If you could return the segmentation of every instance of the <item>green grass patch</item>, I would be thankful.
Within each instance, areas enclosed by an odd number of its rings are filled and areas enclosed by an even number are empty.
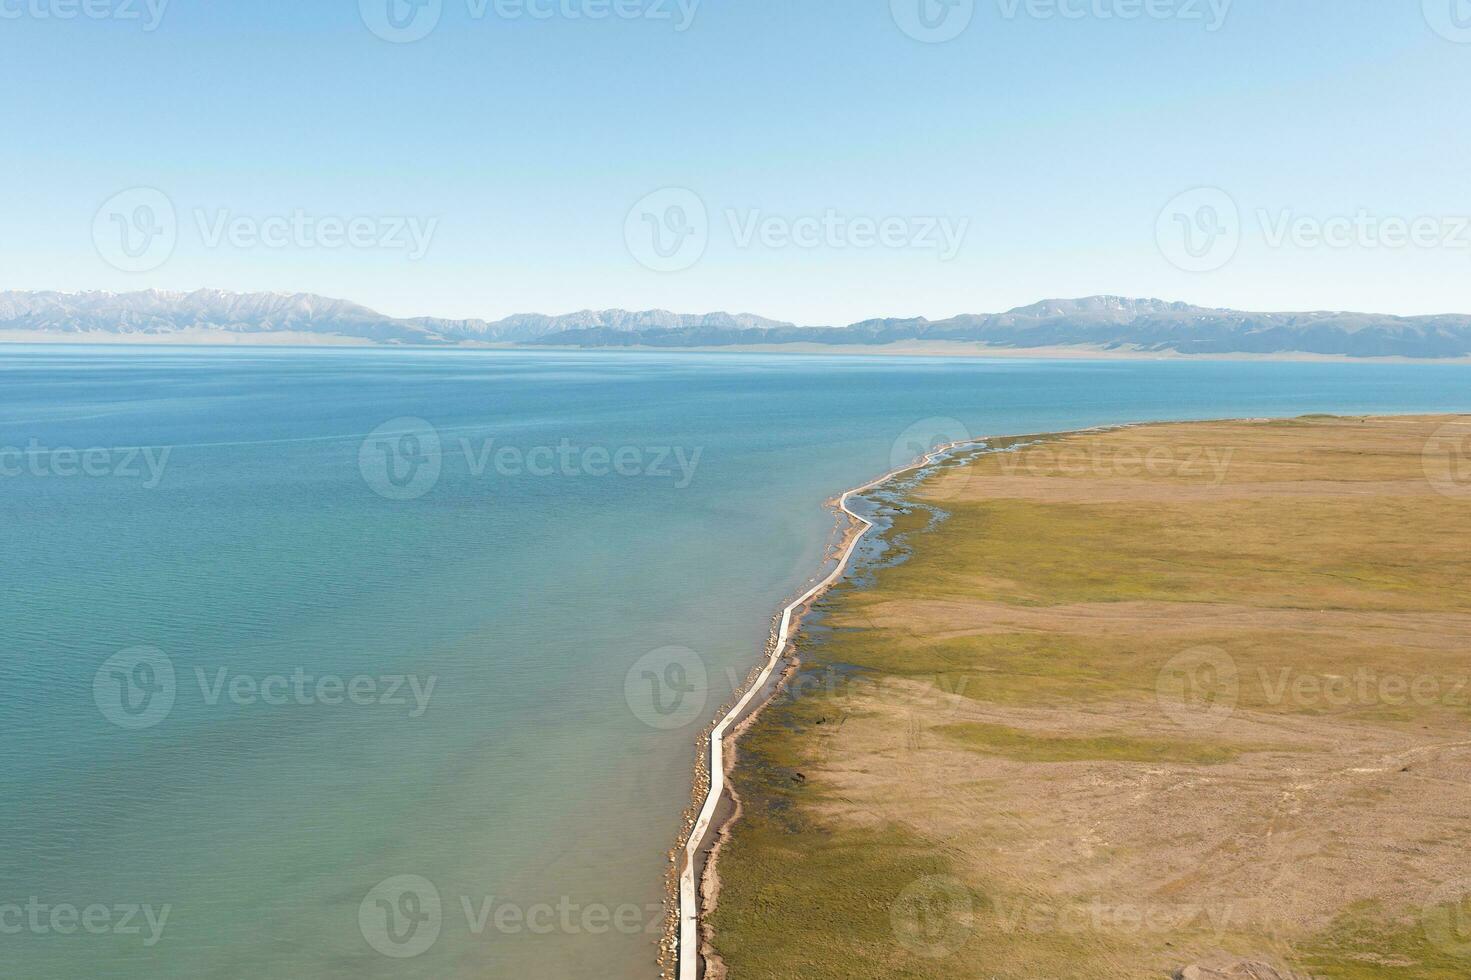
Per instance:
[[[1314,422],[1287,422],[1265,426],[1165,426],[1106,437],[1116,445],[1160,443],[1185,449],[1202,437],[1236,451],[1223,493],[1168,495],[1152,493],[1143,499],[1083,503],[1019,498],[937,499],[908,508],[889,531],[908,557],[831,591],[822,603],[822,627],[798,637],[806,682],[794,698],[777,699],[743,739],[733,782],[745,809],[722,853],[714,941],[734,980],[1123,980],[1159,976],[1220,950],[1250,956],[1297,946],[1293,968],[1318,980],[1467,980],[1471,959],[1453,938],[1435,938],[1418,918],[1395,919],[1370,906],[1350,909],[1324,934],[1297,942],[1255,922],[1218,932],[1195,921],[1151,932],[1070,927],[1062,914],[1095,896],[1052,893],[1089,886],[1046,878],[1051,854],[1019,869],[1016,853],[1030,841],[1029,812],[983,812],[1007,781],[963,785],[972,829],[934,799],[910,800],[880,779],[892,767],[934,765],[924,748],[951,745],[1027,764],[1110,762],[1213,766],[1258,753],[1319,750],[1232,742],[1227,731],[1180,730],[1179,736],[1068,732],[1066,720],[1047,733],[924,713],[954,708],[957,696],[988,705],[1003,720],[1009,707],[1073,709],[1104,704],[1156,720],[1161,671],[1178,653],[1202,646],[1224,651],[1236,668],[1235,710],[1407,728],[1462,731],[1471,711],[1461,687],[1463,651],[1444,642],[1405,642],[1418,627],[1411,616],[1388,629],[1252,611],[1415,613],[1471,612],[1471,511],[1410,486],[1357,494],[1281,493],[1291,481],[1419,481],[1423,440]],[[960,883],[974,901],[964,939],[939,959],[917,953],[895,928],[894,909],[908,887],[933,875]],[[900,728],[907,716],[944,735],[896,757],[868,751],[845,756],[844,723],[858,723],[871,746],[873,705],[882,698]],[[1128,601],[1166,603],[1131,622],[1114,607],[1101,617],[1027,615],[1008,633],[963,608],[977,602],[1035,609]],[[1431,677],[1444,702],[1393,698],[1379,677]],[[1173,616],[1193,603],[1247,607],[1240,616],[1201,615],[1198,629]],[[983,456],[972,463],[978,476],[996,477],[1000,462]],[[1445,906],[1446,922],[1471,921],[1471,905]],[[1068,778],[1077,772],[1037,769],[1018,778]],[[894,711],[898,698],[923,697],[912,711]],[[1344,677],[1356,679],[1347,700],[1335,697]],[[941,478],[965,487],[949,466]]]
[[[1471,919],[1471,899],[1428,908],[1423,916],[1395,922],[1388,919],[1374,904],[1366,903],[1350,908],[1322,937],[1299,947],[1299,968],[1322,980],[1464,980],[1471,975],[1471,933],[1465,926]]]
[[[1457,547],[1455,531],[1427,538],[1423,528],[1444,525],[1448,516],[1441,500],[1366,496],[1362,499],[1314,498],[1225,499],[1218,502],[1078,505],[1007,499],[945,504],[948,520],[925,530],[922,519],[904,530],[915,554],[908,561],[877,573],[878,589],[887,596],[972,597],[1028,605],[1137,600],[1246,603],[1269,608],[1347,608],[1369,610],[1471,611],[1471,598],[1462,585],[1471,575],[1471,555]],[[1457,520],[1462,532],[1471,533],[1471,518]]]
[[[1207,742],[1107,735],[1087,737],[1070,737],[1036,734],[1000,725],[977,723],[962,723],[943,726],[937,730],[972,750],[1024,762],[1054,763],[1091,761],[1196,764],[1214,765],[1232,761],[1242,753],[1239,748]]]

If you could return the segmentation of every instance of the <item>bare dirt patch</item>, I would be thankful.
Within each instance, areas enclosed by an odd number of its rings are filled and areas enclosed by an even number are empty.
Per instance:
[[[1437,978],[1471,976],[1471,948],[1434,924],[1471,908],[1471,852],[1471,593],[1471,510],[1458,479],[1471,473],[1458,448],[1471,418],[1421,418],[1161,425],[1067,436],[944,471],[918,492],[949,515],[933,529],[905,528],[910,560],[879,571],[872,589],[842,589],[825,604],[826,633],[803,646],[809,694],[775,707],[751,727],[737,776],[748,811],[728,842],[715,935],[733,977],[1168,978],[1201,977]]]

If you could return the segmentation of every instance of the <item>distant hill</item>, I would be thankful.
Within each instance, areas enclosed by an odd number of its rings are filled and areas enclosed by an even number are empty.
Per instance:
[[[934,322],[923,318],[866,320],[843,328],[804,328],[787,325],[762,329],[713,329],[706,327],[616,333],[602,329],[576,329],[538,339],[539,344],[595,346],[715,346],[799,343],[881,346],[917,342],[982,343],[1004,348],[1078,347],[1192,355],[1302,353],[1359,357],[1397,356],[1434,359],[1471,356],[1471,316],[1453,315],[1409,317],[1340,312],[1252,313],[1146,299],[1101,296],[1070,300],[1047,300],[999,314],[968,314]]]
[[[784,325],[755,316],[720,313],[698,316],[655,311],[632,313],[623,310],[587,311],[559,316],[524,314],[494,322],[423,317],[402,319],[390,317],[354,303],[310,294],[234,293],[217,290],[199,290],[187,293],[149,290],[125,293],[0,292],[0,331],[19,331],[89,337],[104,341],[110,336],[169,338],[174,335],[210,332],[225,334],[309,334],[382,343],[442,345],[469,342],[505,343],[531,340],[578,330],[598,329],[616,333],[695,328],[728,329],[756,329]]]
[[[1254,313],[1194,306],[1182,303],[1111,296],[1049,300],[997,314],[968,314],[936,321],[921,318],[868,320],[842,327],[802,327],[749,314],[677,314],[664,311],[589,310],[563,315],[521,314],[497,321],[389,317],[355,303],[308,294],[236,293],[205,289],[187,293],[151,290],[127,293],[0,292],[0,339],[157,340],[270,339],[273,334],[297,343],[349,341],[399,345],[522,344],[568,347],[726,347],[740,345],[822,344],[882,349],[887,345],[956,342],[1022,349],[1068,347],[1193,355],[1302,353],[1359,357],[1397,356],[1432,359],[1471,356],[1471,315],[1403,317],[1345,312]]]

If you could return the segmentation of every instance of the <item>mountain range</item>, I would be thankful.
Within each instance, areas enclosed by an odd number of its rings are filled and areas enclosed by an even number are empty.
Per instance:
[[[748,314],[676,314],[665,311],[588,310],[559,316],[522,314],[495,321],[389,317],[356,303],[309,294],[237,293],[215,290],[176,292],[149,290],[124,293],[0,292],[0,340],[117,340],[213,342],[278,340],[291,343],[360,343],[439,346],[488,344],[569,347],[641,347],[672,348],[802,344],[857,346],[877,352],[915,343],[942,350],[945,343],[982,344],[1002,349],[1069,348],[1185,355],[1298,354],[1439,359],[1471,356],[1471,315],[1408,316],[1344,312],[1259,313],[1201,307],[1178,302],[1110,296],[1047,300],[1001,313],[961,315],[942,320],[890,318],[868,320],[840,327],[801,326]]]

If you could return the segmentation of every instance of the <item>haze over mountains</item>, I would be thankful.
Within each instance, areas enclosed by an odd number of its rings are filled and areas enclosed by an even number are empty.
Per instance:
[[[590,310],[558,316],[522,314],[496,321],[389,317],[355,303],[308,294],[247,293],[202,290],[186,293],[151,290],[127,293],[0,292],[0,340],[44,340],[331,343],[444,346],[485,344],[578,347],[645,347],[666,348],[820,344],[867,348],[875,353],[906,346],[960,343],[1019,349],[1058,347],[1184,355],[1299,353],[1359,357],[1449,358],[1471,356],[1471,316],[1456,314],[1408,317],[1344,312],[1252,313],[1155,300],[1104,296],[1042,302],[997,314],[968,314],[937,321],[922,318],[869,320],[842,327],[805,327],[748,314],[676,314],[665,311]]]
[[[0,292],[0,332],[15,331],[94,336],[100,342],[111,336],[168,338],[183,334],[219,333],[224,340],[229,335],[318,335],[325,341],[338,337],[390,344],[448,345],[471,342],[510,343],[552,337],[569,331],[602,330],[625,333],[701,328],[719,330],[760,329],[790,325],[750,315],[679,315],[666,312],[588,311],[560,316],[522,314],[494,322],[423,317],[393,318],[351,302],[311,294],[237,293],[218,290],[199,290],[187,293],[148,290],[125,293]]]

